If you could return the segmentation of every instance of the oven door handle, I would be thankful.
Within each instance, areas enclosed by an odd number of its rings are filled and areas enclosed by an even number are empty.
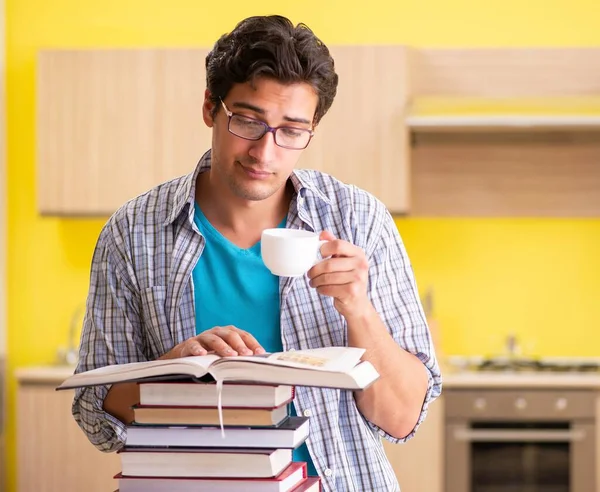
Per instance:
[[[454,438],[459,441],[480,442],[569,442],[580,441],[585,438],[585,432],[582,430],[540,430],[480,429],[456,429],[454,432]]]

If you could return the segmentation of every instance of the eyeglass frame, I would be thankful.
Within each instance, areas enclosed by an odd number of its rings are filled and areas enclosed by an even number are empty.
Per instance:
[[[286,126],[272,127],[265,122],[261,120],[244,115],[232,112],[225,104],[223,100],[220,97],[219,99],[228,118],[228,124],[227,128],[229,132],[237,137],[250,141],[258,141],[264,137],[268,133],[272,133],[275,145],[288,150],[303,150],[307,148],[314,135],[314,131],[310,129]],[[230,128],[231,121],[233,116],[237,116],[251,120],[261,124],[265,129],[263,134],[257,138],[250,138],[239,135],[233,132]],[[299,131],[308,132],[309,138],[305,146],[300,148],[281,145],[277,142],[276,133],[278,129],[290,129]]]

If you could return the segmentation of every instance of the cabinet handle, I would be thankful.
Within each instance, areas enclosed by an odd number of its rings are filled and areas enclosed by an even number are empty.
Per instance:
[[[585,432],[581,430],[510,430],[506,429],[498,430],[485,430],[457,429],[454,433],[454,438],[459,441],[482,442],[569,442],[581,440],[585,438]]]

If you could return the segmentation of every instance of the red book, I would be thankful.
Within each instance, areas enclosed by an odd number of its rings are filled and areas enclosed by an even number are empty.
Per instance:
[[[308,478],[296,487],[297,488],[292,489],[292,492],[321,492],[321,481],[319,477],[308,477]]]
[[[298,485],[305,481],[307,474],[306,462],[293,462],[276,477],[263,479],[257,478],[233,478],[225,477],[203,478],[180,478],[158,477],[125,477],[119,472],[114,478],[119,480],[119,492],[162,492],[166,491],[173,492],[290,492],[297,489]]]

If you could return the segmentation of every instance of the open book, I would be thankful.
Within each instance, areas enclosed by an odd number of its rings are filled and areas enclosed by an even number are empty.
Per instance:
[[[63,389],[110,384],[121,382],[141,381],[171,376],[180,376],[194,378],[200,378],[208,374],[218,381],[229,381],[323,387],[357,390],[366,388],[380,376],[368,361],[360,361],[365,349],[350,347],[327,347],[315,349],[303,350],[248,356],[221,357],[217,355],[195,356],[175,359],[159,360],[108,366],[73,375],[66,379],[57,389]]]

